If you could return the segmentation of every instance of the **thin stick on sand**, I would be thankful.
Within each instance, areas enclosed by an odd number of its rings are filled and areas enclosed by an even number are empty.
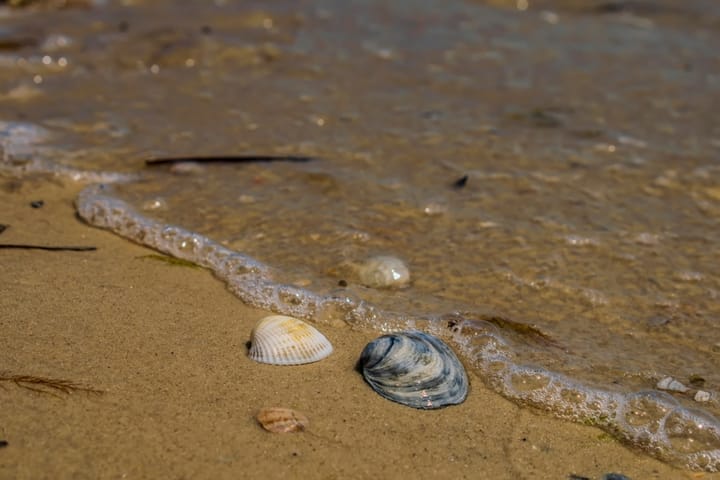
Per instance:
[[[91,246],[46,246],[40,245],[18,244],[0,244],[0,249],[29,249],[51,251],[93,251],[97,250],[97,247]]]

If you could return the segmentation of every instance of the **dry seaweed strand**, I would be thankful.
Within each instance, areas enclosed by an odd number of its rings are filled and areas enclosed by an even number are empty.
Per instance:
[[[232,155],[230,156],[217,156],[177,157],[155,158],[146,160],[145,165],[149,167],[164,165],[193,162],[198,163],[256,163],[279,162],[297,162],[302,163],[314,160],[314,157],[287,155]]]
[[[482,315],[481,319],[493,324],[502,329],[512,331],[527,339],[546,346],[561,348],[559,344],[552,338],[534,326],[508,319],[500,316],[490,315]]]
[[[15,384],[17,387],[26,389],[38,393],[51,395],[56,397],[60,394],[64,394],[68,395],[77,392],[81,392],[89,394],[102,395],[104,391],[82,385],[72,381],[63,379],[57,379],[27,375],[12,375],[5,373],[0,373],[0,384],[3,382]]]
[[[97,247],[91,246],[45,246],[41,245],[19,244],[0,244],[0,249],[29,249],[51,251],[93,251],[97,250]]]
[[[549,347],[564,349],[555,339],[543,332],[538,328],[534,326],[506,318],[499,315],[464,312],[459,312],[456,314],[446,315],[447,326],[452,329],[458,325],[465,319],[483,321],[492,324],[505,331],[514,333],[521,340]]]

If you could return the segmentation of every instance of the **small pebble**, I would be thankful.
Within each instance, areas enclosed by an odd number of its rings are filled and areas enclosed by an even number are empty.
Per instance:
[[[673,378],[668,376],[664,378],[657,382],[656,387],[657,388],[662,390],[673,391],[684,393],[690,389],[681,383]]]
[[[702,273],[694,271],[681,271],[676,273],[676,276],[681,280],[691,282],[696,282],[704,280],[704,276]]]
[[[153,198],[143,202],[142,207],[143,210],[150,211],[156,210],[160,211],[164,211],[168,209],[167,203],[165,199],[159,197]]]
[[[694,398],[694,400],[698,402],[707,402],[710,400],[711,396],[709,392],[701,390],[699,390],[695,393]]]
[[[7,447],[8,445],[8,441],[4,440],[0,440],[0,448]]]
[[[661,316],[657,315],[659,316],[654,316],[649,319],[648,318],[647,325],[652,328],[656,327],[660,327],[669,324],[671,320],[669,317],[665,316]]]
[[[444,202],[440,201],[430,201],[421,207],[422,211],[425,215],[430,216],[438,216],[446,214],[448,210],[448,206]]]
[[[616,473],[606,473],[602,478],[602,480],[630,480],[630,478],[622,474]]]
[[[660,235],[644,232],[635,236],[634,241],[639,244],[644,245],[652,246],[660,244]]]
[[[37,201],[32,201],[30,204],[31,207],[36,209],[40,208],[44,206],[44,201],[42,200],[35,200]]]

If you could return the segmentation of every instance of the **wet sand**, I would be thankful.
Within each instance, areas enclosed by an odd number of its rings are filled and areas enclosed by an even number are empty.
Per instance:
[[[58,252],[0,249],[1,369],[5,375],[29,375],[70,380],[105,393],[38,393],[3,381],[1,389],[0,439],[8,443],[0,449],[0,478],[288,478],[400,478],[417,477],[454,478],[566,478],[573,474],[595,479],[609,472],[620,472],[633,479],[720,478],[718,474],[694,473],[672,468],[644,454],[630,450],[599,429],[556,420],[516,405],[486,389],[481,379],[471,373],[471,392],[465,404],[436,411],[419,411],[389,402],[374,393],[353,369],[363,345],[378,334],[327,325],[319,326],[336,347],[335,354],[320,363],[295,367],[279,367],[256,364],[246,357],[248,335],[255,322],[269,312],[248,308],[206,270],[175,265],[146,257],[154,252],[87,225],[75,216],[73,201],[81,186],[42,178],[19,181],[0,177],[0,223],[10,225],[0,236],[0,244],[96,245],[96,252]],[[273,435],[259,428],[253,416],[261,407],[284,406],[302,410],[311,420],[308,432]],[[43,199],[44,206],[34,209],[29,202]]]

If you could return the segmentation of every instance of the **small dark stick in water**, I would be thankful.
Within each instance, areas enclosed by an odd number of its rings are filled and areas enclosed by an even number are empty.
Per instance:
[[[469,177],[468,175],[464,175],[453,183],[453,188],[457,190],[464,188],[466,185]]]

